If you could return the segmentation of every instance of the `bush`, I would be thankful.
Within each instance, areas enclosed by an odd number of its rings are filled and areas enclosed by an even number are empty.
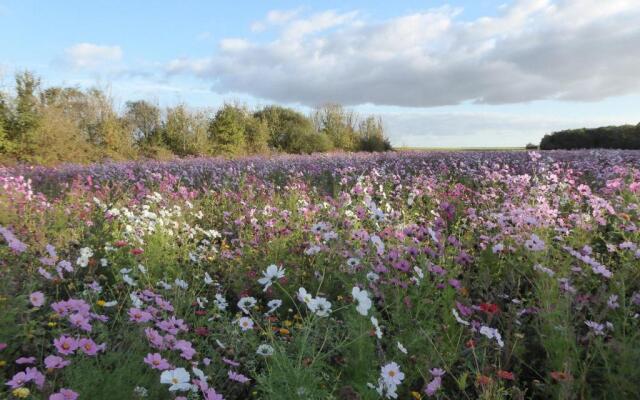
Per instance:
[[[540,144],[540,150],[567,149],[586,149],[597,148],[620,149],[640,149],[640,124],[636,125],[610,126],[589,129],[587,128],[566,130],[555,132],[549,135],[545,135]]]

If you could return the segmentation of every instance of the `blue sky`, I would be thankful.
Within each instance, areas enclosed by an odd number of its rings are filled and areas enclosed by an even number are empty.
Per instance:
[[[225,101],[240,101],[254,107],[275,102],[295,107],[305,112],[324,102],[340,102],[363,114],[381,114],[394,144],[413,146],[515,146],[538,140],[545,132],[572,127],[640,122],[640,83],[637,78],[640,62],[640,3],[635,0],[553,0],[383,1],[253,1],[231,2],[193,1],[0,1],[0,72],[4,89],[10,87],[14,72],[27,68],[41,75],[45,85],[99,86],[110,90],[117,105],[129,99],[145,98],[166,106],[183,102],[195,107],[217,108]]]

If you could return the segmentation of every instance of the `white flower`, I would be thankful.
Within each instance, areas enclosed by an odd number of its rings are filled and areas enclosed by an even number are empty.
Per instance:
[[[145,388],[140,386],[136,386],[134,389],[134,393],[138,396],[143,398],[148,396],[148,390]]]
[[[196,297],[196,301],[198,304],[200,308],[205,308],[206,304],[208,304],[208,299],[205,297]]]
[[[138,298],[136,294],[132,293],[130,293],[130,298],[134,307],[139,308],[143,306],[143,302]]]
[[[375,246],[377,250],[377,254],[380,255],[384,254],[385,249],[385,245],[380,237],[376,235],[371,235],[370,240]]]
[[[263,356],[270,356],[275,353],[274,352],[274,348],[271,346],[267,344],[263,344],[259,345],[256,351],[256,354]]]
[[[470,323],[462,319],[456,309],[455,308],[451,310],[457,322],[463,325],[464,325],[468,326],[469,324]]]
[[[204,283],[207,285],[209,285],[213,283],[213,280],[210,275],[206,272],[205,271],[204,278]]]
[[[297,293],[297,297],[299,301],[306,303],[308,305],[314,297],[310,294],[305,290],[307,289],[300,287]]]
[[[108,308],[111,307],[112,307],[118,304],[117,300],[112,300],[114,301],[105,302],[103,306]]]
[[[250,318],[246,317],[242,317],[238,319],[238,324],[243,332],[244,331],[245,331],[253,329],[254,324],[252,320]]]
[[[375,329],[375,333],[377,338],[380,339],[382,338],[382,332],[377,319],[373,315],[370,320]]]
[[[255,298],[251,297],[243,297],[238,301],[237,305],[245,314],[249,314],[249,309],[255,306],[257,302]]]
[[[322,297],[317,297],[313,299],[308,305],[309,309],[317,315],[317,316],[324,317],[328,316],[331,312],[331,308],[332,306],[330,302],[326,298]]]
[[[368,296],[368,291],[362,290],[358,287],[352,287],[352,295],[357,304],[356,307],[357,312],[364,316],[367,316],[368,312],[372,305],[370,298]]]
[[[261,278],[257,281],[264,286],[263,291],[266,291],[273,283],[275,281],[284,277],[285,273],[284,269],[274,264],[267,267],[266,271],[263,272],[263,278]]]
[[[397,344],[398,349],[404,354],[408,354],[408,352],[406,348],[398,341]]]
[[[495,339],[499,346],[502,348],[504,345],[501,335],[497,329],[488,327],[489,326],[482,326],[480,329],[480,333],[490,339]]]
[[[138,269],[141,273],[145,274],[147,270],[146,269],[142,264],[138,264],[137,269],[138,267]]]
[[[195,376],[200,380],[204,382],[206,382],[208,381],[208,377],[204,375],[204,372],[198,368],[196,367],[192,367],[192,370]]]
[[[174,282],[176,285],[182,289],[188,289],[189,286],[187,282],[181,279],[177,278],[176,278]]]
[[[219,293],[215,295],[214,305],[221,311],[225,311],[228,305],[226,299]]]
[[[173,370],[166,370],[162,372],[160,380],[161,384],[170,384],[169,391],[188,391],[191,387],[190,380],[190,376],[188,372],[183,368],[178,368]]]
[[[401,372],[398,364],[394,362],[391,362],[382,367],[381,368],[381,376],[382,378],[388,386],[396,386],[400,384],[404,378],[405,374]]]
[[[366,278],[371,282],[375,282],[379,280],[379,275],[373,272],[369,272],[368,274],[367,272]]]
[[[123,279],[128,285],[133,286],[137,286],[137,281],[136,283],[134,279],[132,279],[128,274],[124,274],[126,275],[123,275]]]
[[[108,260],[105,258],[101,258],[100,261],[101,266],[103,267],[107,267],[108,265]]]
[[[282,300],[278,299],[275,299],[268,302],[267,305],[269,308],[269,309],[265,314],[265,315],[269,315],[279,308],[282,304]]]
[[[162,287],[163,289],[168,290],[172,288],[172,285],[171,285],[164,281],[159,281],[157,284],[157,285]]]

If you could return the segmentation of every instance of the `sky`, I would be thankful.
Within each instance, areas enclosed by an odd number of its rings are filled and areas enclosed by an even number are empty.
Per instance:
[[[362,115],[381,115],[388,135],[395,146],[432,147],[503,147],[537,143],[544,134],[562,129],[640,122],[640,0],[436,0],[376,1],[372,0],[274,1],[174,1],[68,0],[62,1],[0,0],[0,89],[11,90],[14,73],[28,69],[39,75],[45,85],[95,86],[108,90],[120,108],[127,100],[146,99],[167,107],[181,103],[197,108],[217,108],[225,102],[240,102],[254,108],[275,102],[308,113],[321,104],[339,102]]]

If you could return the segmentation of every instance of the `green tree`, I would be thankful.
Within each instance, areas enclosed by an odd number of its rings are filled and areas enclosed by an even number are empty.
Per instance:
[[[216,114],[209,126],[209,138],[212,144],[214,154],[223,155],[240,155],[246,153],[245,132],[245,110],[235,105],[225,104]]]
[[[254,113],[254,116],[265,123],[269,133],[269,143],[270,147],[278,151],[293,153],[321,151],[328,150],[331,146],[329,141],[320,137],[313,136],[316,132],[311,119],[295,110],[277,105],[274,105],[265,107],[261,110]],[[315,144],[319,148],[311,148]],[[304,142],[311,139],[309,144]]]
[[[359,123],[357,134],[359,142],[358,147],[358,151],[381,152],[391,150],[392,147],[389,141],[385,136],[382,120],[373,116],[369,116]]]
[[[161,134],[161,115],[159,107],[144,100],[130,101],[126,103],[124,118],[132,132],[132,136],[135,142],[142,147],[149,146],[155,146],[160,145],[162,141]]]
[[[355,128],[357,117],[353,112],[346,110],[339,104],[328,104],[314,111],[313,119],[317,130],[328,136],[332,143],[334,148],[349,151],[356,150],[358,145],[358,140]]]

